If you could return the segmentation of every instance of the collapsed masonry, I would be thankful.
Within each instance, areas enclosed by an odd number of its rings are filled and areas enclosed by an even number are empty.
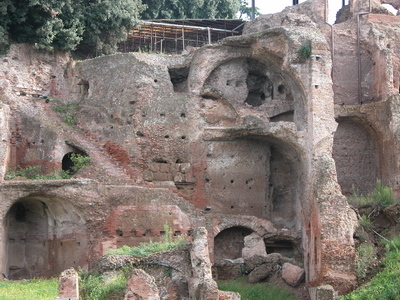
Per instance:
[[[327,283],[343,293],[354,287],[356,280],[354,273],[355,253],[353,235],[358,220],[342,194],[349,194],[353,185],[361,192],[371,191],[377,177],[399,194],[399,52],[399,18],[391,15],[375,2],[353,1],[339,13],[340,23],[331,27],[324,22],[325,1],[310,0],[273,15],[263,15],[246,25],[243,36],[225,38],[220,44],[204,46],[185,56],[162,56],[139,53],[118,54],[77,62],[65,54],[37,51],[26,45],[13,45],[7,55],[1,58],[0,147],[0,174],[3,179],[8,169],[38,165],[43,173],[70,165],[70,153],[82,153],[92,158],[92,165],[81,169],[72,180],[42,181],[13,180],[1,182],[0,197],[1,238],[0,257],[3,274],[12,279],[55,275],[70,267],[90,268],[108,249],[162,238],[166,222],[173,229],[174,235],[191,234],[198,226],[207,228],[211,263],[218,268],[227,259],[241,258],[245,236],[254,233],[264,240],[267,253],[279,253],[297,258],[304,266],[307,283],[311,286]],[[77,126],[64,124],[52,108],[57,100],[65,104],[80,102],[73,113]],[[304,45],[311,45],[310,58],[300,58],[297,51]]]

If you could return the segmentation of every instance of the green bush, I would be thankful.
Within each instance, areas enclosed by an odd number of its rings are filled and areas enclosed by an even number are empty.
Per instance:
[[[79,279],[80,295],[83,300],[108,300],[111,294],[114,297],[119,296],[118,300],[119,299],[123,299],[125,293],[127,277],[123,274],[119,274],[114,278],[108,278],[98,273],[84,272],[81,270],[79,270]]]
[[[311,55],[311,45],[307,43],[308,44],[302,44],[299,49],[297,53],[299,58],[299,59],[303,60],[307,60]]]
[[[242,300],[290,300],[295,299],[295,295],[291,293],[287,290],[275,287],[268,283],[263,283],[251,284],[246,281],[246,277],[241,277],[234,280],[222,281],[218,281],[218,286],[220,290],[236,292],[240,294]]]
[[[77,153],[71,153],[70,158],[73,163],[72,169],[71,169],[69,173],[72,175],[76,173],[78,171],[83,167],[88,166],[91,164],[91,157]]]
[[[341,297],[340,300],[400,300],[400,238],[396,238],[391,242],[387,243],[386,250],[386,256],[383,261],[384,267],[383,271],[379,273],[367,284],[360,289],[352,292],[352,293]]]
[[[125,245],[120,248],[116,249],[109,248],[106,254],[109,255],[131,255],[137,257],[142,257],[147,256],[153,253],[157,253],[163,251],[169,250],[176,247],[183,245],[187,243],[183,236],[178,237],[176,240],[173,240],[172,235],[173,233],[170,227],[166,223],[164,226],[164,231],[165,233],[163,241],[159,242],[153,242],[151,241],[147,243],[140,243],[140,245],[136,247],[130,247]]]

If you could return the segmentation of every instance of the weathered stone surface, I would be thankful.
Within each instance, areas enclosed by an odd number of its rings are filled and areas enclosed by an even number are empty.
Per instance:
[[[332,286],[328,285],[323,285],[321,286],[309,288],[309,292],[311,300],[332,300],[336,299],[335,294],[335,292]]]
[[[60,274],[58,281],[58,285],[59,297],[61,298],[76,299],[80,299],[79,294],[79,276],[77,272],[73,269],[69,269],[64,271]]]
[[[267,278],[272,275],[272,274],[276,269],[276,264],[269,263],[265,263],[261,265],[256,267],[249,273],[247,277],[247,281],[251,283],[256,283],[261,281]]]
[[[301,268],[297,266],[293,265],[289,263],[284,263],[282,267],[282,277],[285,281],[288,284],[295,287],[299,285],[304,279],[304,275],[305,275],[304,269]]]
[[[158,293],[158,289],[155,283],[154,278],[149,275],[144,271],[140,269],[135,269],[131,277],[127,282],[127,290],[125,294],[124,300],[159,300],[160,298]]]
[[[265,256],[255,255],[245,260],[245,265],[247,273],[251,271],[255,268],[263,264],[280,265],[281,265],[285,262],[288,262],[289,258],[284,258],[281,254],[277,253],[272,253]]]
[[[233,292],[219,291],[219,300],[240,300],[241,298],[240,294],[238,293]]]
[[[192,239],[192,247],[190,253],[191,262],[192,266],[193,278],[189,282],[189,291],[190,299],[199,300],[205,300],[218,299],[218,287],[216,282],[212,278],[211,266],[208,249],[207,234],[207,230],[203,227],[199,227],[193,232]]]
[[[242,251],[242,257],[246,260],[253,256],[257,255],[258,256],[267,256],[267,254],[265,244],[263,238],[261,237],[256,233],[251,233],[253,234],[247,235],[244,239],[244,247]]]

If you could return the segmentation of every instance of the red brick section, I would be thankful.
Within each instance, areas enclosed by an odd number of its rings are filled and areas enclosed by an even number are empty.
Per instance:
[[[204,175],[207,168],[207,163],[205,159],[206,155],[206,146],[201,144],[195,143],[191,143],[191,150],[193,158],[193,162],[191,168],[191,176],[196,177],[196,182],[194,194],[190,202],[198,208],[203,209],[207,206],[205,183]]]

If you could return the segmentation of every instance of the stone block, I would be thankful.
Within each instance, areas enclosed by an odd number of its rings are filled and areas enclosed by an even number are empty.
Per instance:
[[[272,275],[274,269],[274,265],[273,264],[265,263],[267,264],[263,264],[253,269],[255,270],[251,271],[247,278],[247,281],[250,283],[256,283],[261,281],[267,278]]]
[[[242,251],[242,255],[245,260],[255,255],[263,256],[267,256],[267,254],[265,244],[263,238],[258,235],[258,234],[254,232],[244,237],[244,247]]]
[[[313,287],[309,288],[309,292],[311,300],[332,300],[336,299],[335,294],[335,292],[332,286],[328,285],[321,285],[323,286]]]
[[[70,299],[79,299],[79,276],[77,272],[73,269],[72,268],[67,270],[66,270],[61,273],[58,281],[59,295],[61,299],[65,298]]]
[[[159,300],[160,298],[157,286],[155,282],[155,279],[144,271],[140,269],[135,269],[131,277],[127,282],[127,290],[125,294],[124,300],[132,300],[136,299],[149,300]]]
[[[161,163],[160,166],[160,172],[163,173],[170,173],[171,169],[171,164],[167,163]]]
[[[240,300],[241,298],[240,294],[235,292],[219,291],[219,299],[217,300]]]
[[[179,164],[181,165],[180,171],[185,174],[190,172],[190,163],[183,163]]]
[[[149,181],[149,182],[153,181],[154,177],[154,176],[153,172],[149,171],[145,171],[144,173],[143,171],[143,178],[145,181]]]
[[[282,277],[287,284],[294,287],[298,286],[298,285],[303,281],[305,273],[303,269],[295,265],[288,263],[284,263],[282,267]]]

